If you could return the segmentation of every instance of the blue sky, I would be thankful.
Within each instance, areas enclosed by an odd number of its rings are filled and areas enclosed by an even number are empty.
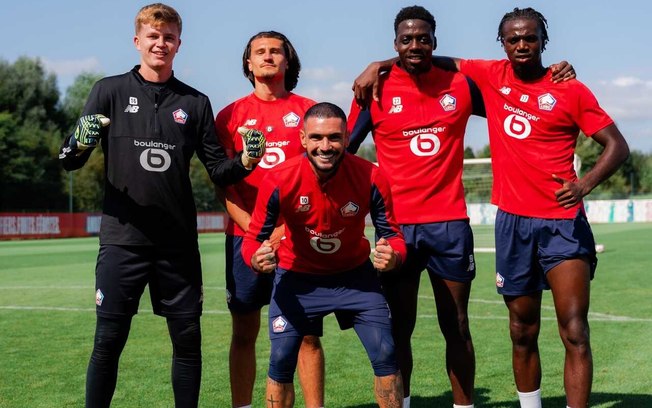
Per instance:
[[[287,35],[299,53],[303,68],[296,92],[317,100],[334,102],[348,112],[352,95],[350,88],[353,80],[369,62],[393,56],[393,20],[400,7],[416,4],[412,1],[374,0],[342,0],[220,1],[174,1],[167,2],[181,13],[184,24],[181,49],[175,61],[175,73],[180,79],[207,94],[216,112],[233,100],[251,92],[251,85],[241,74],[241,52],[251,35],[262,30],[277,30]],[[548,19],[550,41],[543,56],[545,65],[566,59],[576,67],[579,79],[591,88],[604,108],[615,120],[633,149],[652,153],[652,54],[650,50],[652,3],[645,1],[582,0],[570,1],[553,0],[515,1],[420,1],[437,19],[438,54],[474,58],[503,59],[504,53],[495,39],[500,18],[515,6],[536,8]],[[112,75],[125,72],[138,62],[139,57],[133,45],[133,20],[139,8],[147,3],[128,0],[98,1],[69,0],[62,2],[43,0],[22,0],[3,7],[0,37],[5,40],[0,50],[0,58],[13,63],[18,56],[39,57],[48,69],[57,74],[62,94],[80,72],[89,71]],[[484,119],[472,119],[467,129],[466,144],[478,150],[488,142]]]

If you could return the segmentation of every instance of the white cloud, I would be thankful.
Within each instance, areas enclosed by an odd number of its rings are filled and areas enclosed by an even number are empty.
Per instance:
[[[599,101],[602,107],[616,120],[631,120],[652,119],[652,80],[645,79],[631,76],[624,76],[615,78],[610,80],[600,81],[599,85],[592,89]]]
[[[320,81],[333,80],[337,79],[339,75],[336,69],[332,67],[321,67],[319,68],[305,68],[301,70],[300,78],[302,79]]]
[[[335,104],[342,108],[347,115],[351,104],[353,93],[351,89],[351,83],[339,81],[341,82],[336,82],[323,86],[315,86],[303,87],[300,93],[302,95],[312,99],[318,102],[330,102]]]
[[[72,60],[51,60],[43,58],[41,59],[46,69],[54,73],[58,76],[76,76],[83,72],[97,72],[101,71],[101,65],[99,61],[96,57],[89,57],[87,58]]]

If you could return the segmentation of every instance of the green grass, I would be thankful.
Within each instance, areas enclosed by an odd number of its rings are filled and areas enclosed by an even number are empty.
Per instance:
[[[97,254],[97,238],[0,242],[0,407],[83,407],[85,372],[92,345],[94,326],[94,266]],[[595,239],[607,248],[600,257],[597,275],[592,285],[591,328],[594,363],[593,407],[651,407],[652,306],[649,251],[652,240],[652,224],[594,225]],[[477,254],[478,275],[474,283],[470,305],[470,318],[477,358],[476,407],[517,407],[510,358],[511,352],[505,308],[494,287],[493,254]],[[134,320],[130,337],[122,357],[113,407],[169,407],[173,405],[170,381],[170,346],[164,319],[152,315],[148,294],[141,301],[141,310]],[[205,283],[205,313],[202,319],[204,363],[201,397],[201,407],[228,407],[230,403],[228,380],[228,351],[230,335],[230,319],[225,303],[224,283],[223,234],[207,234],[200,237]],[[323,342],[326,355],[326,404],[331,407],[373,408],[372,372],[363,349],[352,331],[340,331],[333,317],[328,316],[325,321]],[[452,401],[444,369],[444,343],[436,322],[432,293],[424,275],[420,296],[419,319],[413,340],[415,360],[412,389],[412,407],[451,407]],[[565,406],[562,377],[563,349],[558,336],[550,294],[544,296],[543,321],[540,339],[543,369],[544,406]],[[258,370],[254,406],[263,406],[264,379],[267,366],[268,341],[265,328],[259,337]],[[297,406],[302,406],[300,391],[297,385]]]

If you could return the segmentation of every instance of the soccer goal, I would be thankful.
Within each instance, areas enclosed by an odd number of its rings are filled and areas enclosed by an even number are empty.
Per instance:
[[[494,235],[494,230],[493,226],[496,213],[496,207],[490,203],[492,184],[493,179],[491,167],[491,158],[476,158],[472,159],[464,159],[463,176],[463,180],[468,213],[474,236],[475,252],[495,252]]]

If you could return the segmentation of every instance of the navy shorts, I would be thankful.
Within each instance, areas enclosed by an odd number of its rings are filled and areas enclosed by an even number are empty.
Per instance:
[[[323,332],[323,317],[334,311],[341,329],[347,329],[357,325],[364,325],[391,330],[390,313],[375,270],[369,260],[353,270],[334,274],[322,275],[292,272],[278,268],[274,280],[274,286],[269,311],[269,331],[271,340],[286,336],[303,336],[310,335],[321,336]]]
[[[133,246],[101,245],[96,266],[96,314],[103,317],[132,316],[138,312],[139,302],[146,285],[149,285],[151,304],[155,314],[168,317],[196,317],[201,315],[203,299],[201,264],[198,248],[160,248],[152,246]]]
[[[406,224],[401,226],[408,252],[407,258],[399,271],[380,274],[384,289],[389,290],[393,287],[392,283],[397,279],[414,279],[419,280],[421,272],[426,268],[431,278],[436,277],[457,282],[471,282],[475,277],[476,272],[473,252],[474,248],[473,235],[468,220],[456,220],[443,222],[423,224]]]
[[[241,252],[243,237],[230,235],[227,234],[225,246],[226,250],[226,299],[229,310],[235,313],[247,313],[252,311],[259,310],[265,305],[269,304],[272,291],[273,278],[274,274],[257,273],[244,263]]]
[[[584,258],[590,262],[592,280],[597,263],[594,238],[589,224],[583,211],[579,210],[574,219],[546,219],[525,217],[511,214],[498,210],[496,217],[495,231],[496,253],[496,285],[498,293],[504,295],[523,295],[550,289],[545,274],[564,260]]]

